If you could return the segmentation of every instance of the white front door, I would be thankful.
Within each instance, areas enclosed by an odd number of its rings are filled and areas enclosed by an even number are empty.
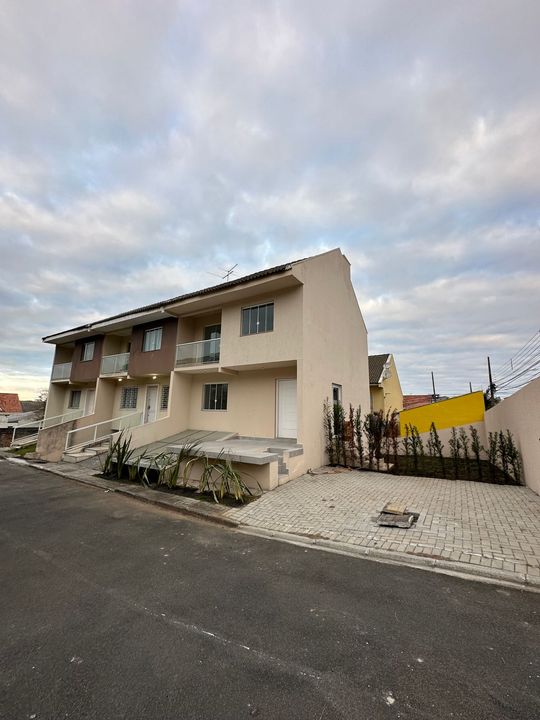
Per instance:
[[[278,381],[277,393],[278,397],[277,422],[277,436],[283,438],[297,438],[297,383],[296,379],[284,379]]]
[[[90,415],[94,413],[95,405],[95,389],[87,389],[85,398],[84,415],[86,416]]]
[[[158,386],[157,385],[147,385],[144,420],[145,423],[153,422],[156,418],[157,410]]]

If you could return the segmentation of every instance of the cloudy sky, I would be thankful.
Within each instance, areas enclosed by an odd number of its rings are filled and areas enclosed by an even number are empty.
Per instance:
[[[457,393],[486,384],[485,355],[500,367],[540,326],[540,53],[538,0],[474,0],[447,2],[384,0],[213,1],[3,0],[0,11],[0,387],[29,399],[48,384],[52,351],[40,337],[106,315],[214,283],[209,272],[237,263],[242,274],[340,245],[352,263],[353,279],[369,331],[370,353],[393,351],[405,392],[430,392],[430,370],[434,370],[439,393]]]

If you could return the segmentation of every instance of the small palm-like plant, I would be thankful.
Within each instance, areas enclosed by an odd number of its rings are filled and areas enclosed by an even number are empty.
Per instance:
[[[125,469],[134,453],[135,449],[131,448],[131,435],[126,435],[123,429],[113,442],[112,438],[109,442],[109,448],[102,462],[102,474],[108,477],[113,477],[117,480],[121,480],[124,474]]]
[[[244,503],[248,496],[253,496],[253,492],[247,485],[242,478],[241,473],[233,467],[229,459],[226,458],[215,465],[217,476],[214,481],[213,488],[214,498],[218,497],[220,501],[227,496],[232,497],[238,502]]]

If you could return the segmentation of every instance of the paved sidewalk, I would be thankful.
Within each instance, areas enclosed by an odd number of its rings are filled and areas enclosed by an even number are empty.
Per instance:
[[[171,510],[253,533],[374,559],[390,560],[419,567],[432,568],[540,589],[540,497],[527,488],[482,483],[395,476],[388,474],[350,471],[313,476],[305,475],[282,486],[246,506],[232,508],[98,477],[96,469],[65,463],[29,464],[34,467]],[[388,501],[405,502],[409,510],[420,513],[417,524],[408,530],[378,526],[375,521],[380,511]],[[13,463],[28,465],[24,460],[6,458]]]
[[[321,544],[327,541],[352,550],[409,561],[424,558],[440,567],[540,586],[540,498],[528,488],[481,483],[398,476],[365,472],[352,471],[343,473],[314,476],[306,475],[279,488],[246,507],[230,509],[225,515],[241,524],[264,531],[289,534],[313,539]],[[378,513],[389,500],[406,502],[407,509],[421,513],[417,524],[408,530],[378,526],[375,522]]]

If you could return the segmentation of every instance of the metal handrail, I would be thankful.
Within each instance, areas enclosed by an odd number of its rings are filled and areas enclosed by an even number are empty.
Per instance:
[[[122,353],[104,356],[102,358],[100,372],[101,375],[122,373],[127,372],[130,356],[130,352]],[[113,365],[111,369],[106,369],[109,364]]]
[[[175,366],[200,364],[209,363],[215,363],[219,362],[220,354],[220,344],[221,338],[215,338],[206,340],[177,344],[176,349]]]
[[[16,433],[18,429],[26,427],[37,427],[37,435],[40,430],[50,427],[54,427],[70,420],[77,419],[83,415],[83,409],[77,409],[55,416],[51,416],[37,420],[19,424],[14,428],[11,443],[15,443]],[[50,423],[50,421],[57,420],[61,419],[57,422]]]
[[[110,437],[128,427],[133,427],[142,424],[143,414],[142,410],[136,412],[114,418],[71,430],[66,435],[65,451],[79,449],[91,444],[95,443],[99,440],[103,440]],[[93,437],[80,443],[71,443],[74,433],[93,430]],[[119,427],[103,434],[98,435],[98,428],[102,428],[105,425],[111,425],[118,422]],[[140,422],[129,423],[125,427],[121,427],[124,422],[138,417]]]

